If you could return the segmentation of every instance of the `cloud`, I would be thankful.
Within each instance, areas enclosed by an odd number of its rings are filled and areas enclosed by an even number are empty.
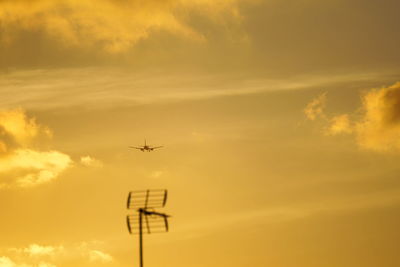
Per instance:
[[[40,151],[31,147],[38,147],[32,144],[43,137],[47,138],[52,135],[50,130],[46,127],[38,124],[34,118],[29,118],[22,109],[16,109],[12,110],[5,110],[0,112],[0,179],[2,179],[0,187],[5,188],[11,186],[29,187],[47,183],[55,179],[72,164],[72,160],[68,155],[58,151]]]
[[[161,177],[162,175],[163,177],[164,171],[158,170],[156,171],[151,172],[150,177],[156,179]]]
[[[314,120],[319,117],[321,117],[323,116],[323,112],[326,104],[326,93],[324,93],[314,99],[308,104],[304,110],[304,112],[308,119],[313,120]]]
[[[172,233],[172,237],[181,240],[183,239],[196,238],[203,235],[210,234],[210,230],[227,229],[231,227],[237,227],[241,225],[246,225],[246,227],[250,227],[262,224],[278,224],[285,222],[300,220],[311,216],[315,216],[322,213],[328,213],[333,214],[348,211],[367,210],[378,207],[388,207],[400,203],[400,190],[379,191],[351,195],[327,196],[317,201],[302,201],[294,203],[261,207],[256,209],[249,209],[237,212],[233,212],[221,213],[217,216],[213,216],[212,220],[207,219],[188,221],[183,225],[177,226]]]
[[[126,0],[122,1],[114,0],[64,0],[60,1],[46,0],[2,0],[0,4],[0,40],[8,45],[18,39],[18,32],[42,33],[66,46],[87,46],[99,45],[105,50],[112,53],[117,53],[125,51],[140,41],[149,38],[153,33],[164,32],[187,39],[198,41],[202,41],[206,38],[199,29],[191,25],[188,16],[192,12],[203,15],[208,20],[217,22],[223,18],[229,18],[233,23],[240,20],[239,5],[240,0],[168,0],[164,1],[150,0],[143,1],[139,0]]]
[[[99,168],[103,166],[103,163],[101,161],[94,158],[90,156],[82,156],[80,159],[81,164],[87,167],[90,167]]]
[[[353,127],[351,124],[351,122],[348,114],[342,114],[331,118],[330,122],[330,126],[326,129],[326,133],[329,135],[348,134],[353,132]]]
[[[49,182],[58,177],[60,173],[64,171],[72,162],[71,158],[67,155],[57,151],[41,152],[28,149],[17,149],[11,154],[5,157],[0,158],[0,173],[12,172],[14,170],[20,170],[23,174],[15,178],[18,185],[25,187],[33,186]]]
[[[390,86],[377,89],[372,89],[366,92],[361,96],[362,106],[359,114],[343,114],[332,117],[329,121],[329,125],[326,129],[327,135],[348,134],[353,134],[358,145],[362,148],[379,152],[400,151],[400,81]],[[326,101],[320,96],[309,104],[306,109],[310,109],[309,114],[305,113],[310,119],[314,119],[322,112],[319,103]]]
[[[0,136],[9,136],[13,138],[19,145],[27,145],[37,136],[42,133],[48,136],[52,135],[51,131],[46,127],[37,124],[35,118],[28,118],[24,112],[20,109],[13,109],[15,110],[0,111]]]
[[[348,86],[354,83],[368,83],[374,81],[386,79],[386,74],[354,74],[319,76],[303,76],[281,79],[273,79],[250,77],[246,78],[224,74],[217,74],[190,72],[183,75],[174,71],[153,72],[143,71],[134,72],[115,68],[92,68],[85,68],[24,71],[18,70],[10,72],[0,76],[0,106],[11,108],[22,106],[28,109],[43,110],[61,108],[71,108],[71,106],[82,106],[101,109],[120,106],[166,103],[173,101],[189,101],[203,99],[246,95],[277,91],[300,90],[333,86]]]
[[[56,267],[56,265],[49,263],[48,263],[43,262],[39,263],[38,267]]]
[[[92,242],[83,242],[75,244],[65,245],[48,245],[30,244],[29,246],[20,248],[11,248],[7,250],[6,255],[0,256],[0,267],[12,266],[13,267],[52,267],[59,264],[63,266],[64,262],[78,261],[83,263],[87,266],[95,266],[99,263],[105,264],[114,262],[114,258],[109,254],[100,248],[105,245],[101,242],[94,241]]]
[[[0,266],[3,267],[16,267],[17,265],[10,259],[6,257],[0,257]]]
[[[0,154],[7,152],[7,146],[4,142],[0,141]]]
[[[355,128],[357,132],[357,139],[360,145],[365,148],[379,151],[400,150],[400,82],[399,82],[391,86],[378,89],[373,89],[362,96],[364,117],[356,124]]]
[[[27,254],[31,256],[42,256],[46,255],[51,256],[63,251],[65,249],[61,246],[56,247],[52,246],[43,246],[36,244],[32,244],[28,247],[23,249],[22,251]]]
[[[41,262],[38,264],[33,265],[24,263],[18,264],[9,258],[7,257],[0,257],[0,267],[56,267],[56,265],[44,262]]]
[[[93,250],[89,251],[89,257],[90,261],[95,262],[109,262],[113,261],[113,259],[110,255],[98,250]]]

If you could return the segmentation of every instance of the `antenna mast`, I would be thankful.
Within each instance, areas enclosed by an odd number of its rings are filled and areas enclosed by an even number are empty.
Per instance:
[[[127,215],[127,225],[130,234],[139,234],[139,249],[140,267],[143,267],[143,234],[145,233],[149,234],[154,233],[168,232],[168,219],[169,215],[162,213],[156,212],[154,208],[162,208],[165,206],[167,199],[167,190],[161,189],[163,190],[155,190],[133,191],[129,192],[127,203],[127,209],[131,210],[132,209],[136,211],[136,214]],[[143,227],[143,219],[145,222],[145,227]],[[145,228],[146,232],[143,232],[143,228]]]

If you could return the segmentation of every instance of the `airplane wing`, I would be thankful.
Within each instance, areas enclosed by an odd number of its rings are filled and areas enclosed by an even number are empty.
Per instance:
[[[152,149],[156,149],[164,147],[162,146],[159,146],[155,147],[150,148]]]
[[[137,147],[129,146],[129,148],[131,148],[140,149],[140,150],[144,148],[140,147]]]

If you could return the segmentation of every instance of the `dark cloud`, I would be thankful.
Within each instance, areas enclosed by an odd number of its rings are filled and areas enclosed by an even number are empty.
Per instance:
[[[400,83],[398,83],[394,85],[383,91],[382,99],[378,100],[382,101],[383,109],[382,114],[383,120],[388,127],[392,126],[391,125],[395,126],[399,126],[400,124]]]
[[[397,33],[400,19],[396,12],[400,7],[399,1],[390,0],[382,2],[377,0],[333,1],[302,0],[294,2],[287,0],[276,1],[230,0],[211,1],[207,0],[187,1],[98,0],[94,6],[91,1],[55,1],[39,0],[33,1],[0,1],[0,35],[3,40],[0,44],[0,68],[48,68],[102,65],[120,65],[140,68],[201,68],[215,72],[232,71],[285,76],[300,73],[355,70],[366,71],[398,68],[400,39]]]

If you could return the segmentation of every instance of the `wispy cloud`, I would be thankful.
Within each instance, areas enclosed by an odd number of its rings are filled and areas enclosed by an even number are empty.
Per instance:
[[[389,190],[377,192],[344,196],[328,197],[316,202],[301,202],[284,205],[279,205],[257,209],[251,209],[240,212],[219,214],[218,216],[213,216],[212,220],[200,220],[185,223],[184,226],[177,227],[172,234],[175,239],[188,239],[195,238],[220,229],[235,228],[239,228],[246,224],[247,227],[262,224],[268,224],[283,223],[292,221],[301,220],[324,213],[340,213],[345,211],[358,210],[366,210],[380,207],[384,207],[400,203],[400,194],[399,190]]]
[[[165,171],[159,170],[155,170],[157,171],[152,171],[150,175],[151,178],[155,179],[160,178],[164,175]]]
[[[326,103],[326,93],[324,93],[314,99],[308,104],[304,110],[304,112],[308,119],[313,120],[314,120],[319,117],[324,116],[324,111]]]
[[[100,168],[104,165],[103,164],[101,161],[90,156],[82,156],[80,159],[81,164],[84,166],[89,167]]]
[[[90,261],[95,262],[112,262],[113,260],[112,256],[111,256],[108,254],[98,250],[90,250],[89,253],[89,257]]]
[[[18,106],[34,109],[49,109],[63,107],[79,106],[108,108],[117,105],[128,105],[162,103],[173,101],[186,101],[236,95],[243,95],[282,90],[298,90],[345,84],[357,82],[369,82],[384,79],[385,75],[375,74],[354,74],[323,76],[304,76],[281,79],[272,79],[248,77],[238,77],[197,73],[186,73],[183,77],[181,73],[135,72],[126,70],[105,68],[80,68],[78,69],[20,71],[11,72],[0,76],[0,106],[14,108]]]

